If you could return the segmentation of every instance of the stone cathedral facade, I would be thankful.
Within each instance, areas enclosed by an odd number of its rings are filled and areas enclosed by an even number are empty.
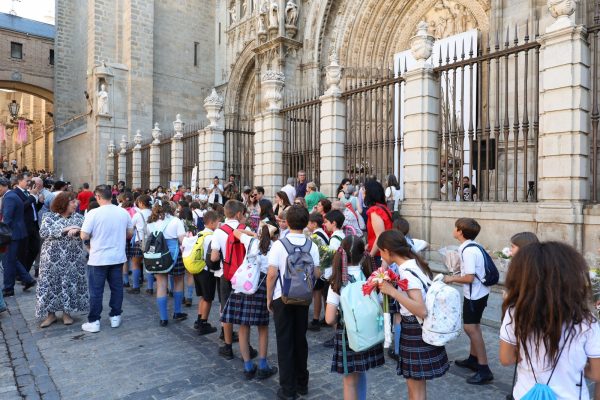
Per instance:
[[[403,212],[414,225],[415,234],[439,246],[448,241],[454,216],[471,215],[484,221],[484,227],[501,226],[486,243],[497,247],[515,230],[530,230],[570,242],[582,249],[595,249],[599,230],[593,206],[599,186],[589,173],[597,174],[597,149],[589,149],[587,136],[592,130],[592,98],[597,95],[590,83],[592,50],[587,31],[595,32],[595,0],[373,0],[121,0],[103,1],[57,0],[55,111],[55,170],[73,181],[99,183],[123,179],[131,186],[149,187],[172,182],[188,183],[192,166],[198,166],[196,183],[205,187],[213,177],[234,173],[245,183],[263,185],[271,195],[301,168],[330,195],[344,176],[360,179],[372,174],[383,180],[388,173],[400,174],[404,192]],[[559,103],[570,95],[583,99],[578,107],[566,106],[562,117],[549,107],[548,99]],[[480,188],[478,201],[455,192],[466,176]],[[563,82],[562,68],[567,65],[589,78]],[[570,121],[571,125],[553,124],[551,118]],[[551,54],[569,54],[570,59],[552,58]],[[559,129],[558,136],[549,136],[553,129]],[[563,86],[548,88],[550,82]]]

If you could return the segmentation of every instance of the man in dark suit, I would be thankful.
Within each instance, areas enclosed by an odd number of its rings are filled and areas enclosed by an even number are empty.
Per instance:
[[[42,207],[44,203],[43,197],[40,202],[36,197],[39,191],[35,186],[30,184],[32,182],[30,175],[24,174],[27,185],[24,190],[21,188],[15,189],[15,193],[20,197],[24,204],[24,220],[27,232],[27,238],[22,242],[17,255],[18,259],[29,273],[39,253],[41,246],[41,242],[39,232],[38,212]]]
[[[3,297],[14,296],[15,277],[19,276],[24,285],[23,291],[35,286],[36,282],[17,258],[18,251],[23,242],[27,237],[27,230],[24,217],[24,203],[17,191],[25,191],[30,180],[28,175],[21,173],[17,175],[17,185],[14,190],[9,191],[3,196],[2,203],[2,212],[3,222],[7,224],[12,230],[12,240],[7,250],[2,257],[2,261],[4,269],[4,282]]]

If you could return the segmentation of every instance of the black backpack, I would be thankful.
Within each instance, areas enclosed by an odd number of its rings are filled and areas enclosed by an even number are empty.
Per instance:
[[[171,221],[170,217],[169,219],[165,220],[161,229],[157,231],[152,232],[146,240],[146,248],[143,255],[143,261],[145,270],[149,273],[168,273],[173,267],[174,261],[172,257],[165,238],[163,232]]]
[[[499,272],[492,259],[490,255],[479,244],[475,243],[468,243],[463,249],[461,253],[461,257],[462,259],[462,254],[466,248],[471,247],[476,247],[482,252],[484,260],[484,266],[485,274],[483,278],[482,278],[475,274],[475,277],[485,286],[492,286],[497,284],[499,280]]]

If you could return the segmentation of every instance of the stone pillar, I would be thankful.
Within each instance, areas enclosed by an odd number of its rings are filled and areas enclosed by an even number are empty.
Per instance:
[[[115,153],[116,147],[113,140],[110,140],[108,147],[108,152],[106,164],[106,179],[103,181],[108,184],[115,184],[118,182],[113,182],[114,172],[114,163]]]
[[[267,197],[272,197],[283,185],[282,173],[283,169],[283,118],[280,113],[283,97],[283,90],[285,83],[285,75],[280,72],[269,70],[262,75],[261,84],[265,101],[265,110],[255,123],[255,157],[254,184],[264,186]]]
[[[180,114],[176,114],[176,119],[173,123],[175,134],[172,139],[171,144],[171,181],[176,182],[183,184],[183,128],[185,124],[181,120]]]
[[[556,239],[566,241],[582,250],[583,203],[590,198],[589,175],[589,144],[588,140],[590,104],[590,50],[586,38],[587,34],[585,26],[576,26],[572,19],[576,3],[562,1],[550,7],[551,14],[556,20],[539,40],[541,44],[539,65],[540,71],[540,113],[538,177],[538,231],[544,239]]]
[[[158,122],[156,122],[152,131],[153,140],[151,144],[150,151],[150,168],[149,185],[151,190],[153,190],[160,185],[160,150],[159,146],[161,137],[161,131]]]
[[[127,141],[125,135],[123,135],[120,144],[120,151],[118,157],[118,181],[126,181],[127,168],[126,161]]]
[[[439,84],[434,75],[432,65],[426,62],[432,53],[434,38],[427,33],[428,26],[424,21],[418,24],[417,34],[410,39],[412,54],[417,62],[414,68],[405,73],[404,126],[404,200],[402,206],[402,214],[407,216],[411,225],[411,232],[428,241],[430,240],[430,228],[431,202],[439,197],[439,150],[438,145],[439,123]]]
[[[210,123],[204,129],[199,138],[199,182],[200,187],[205,187],[212,183],[213,176],[218,176],[224,180],[225,160],[225,149],[224,122],[222,116],[222,109],[224,104],[224,100],[213,87],[212,93],[204,100],[204,106],[207,113],[207,117]]]
[[[320,154],[321,158],[320,163],[320,191],[323,193],[334,195],[338,185],[346,175],[345,170],[344,148],[345,140],[346,111],[345,102],[341,97],[342,92],[339,86],[341,80],[342,69],[338,62],[337,52],[334,50],[330,56],[330,63],[326,70],[326,77],[328,88],[324,95],[321,98],[320,143]]]
[[[134,141],[135,145],[132,151],[132,190],[134,189],[141,188],[142,183],[141,182],[141,146],[142,138],[141,131],[137,130],[134,137]]]

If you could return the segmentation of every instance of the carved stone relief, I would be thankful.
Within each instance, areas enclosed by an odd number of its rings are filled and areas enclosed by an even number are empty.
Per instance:
[[[429,34],[435,37],[435,39],[440,39],[478,27],[477,21],[471,12],[462,4],[457,1],[449,0],[438,0],[432,9],[426,13],[423,19],[429,24]]]

